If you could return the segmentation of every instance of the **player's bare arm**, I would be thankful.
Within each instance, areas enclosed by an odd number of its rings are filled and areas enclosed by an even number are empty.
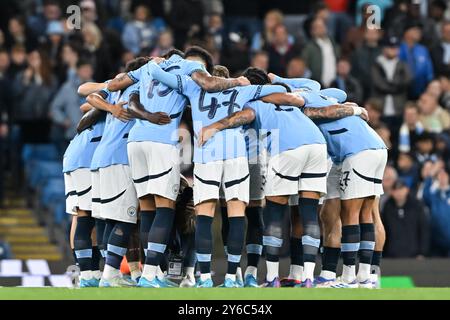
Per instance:
[[[131,116],[127,109],[125,109],[122,107],[128,103],[123,101],[116,104],[112,104],[108,103],[105,99],[105,94],[101,92],[95,92],[97,93],[92,93],[87,97],[87,101],[95,108],[103,111],[109,112],[116,118],[124,122],[128,122],[131,118]]]
[[[115,78],[108,83],[107,85],[107,89],[112,92],[123,90],[127,88],[133,84],[135,82],[126,74],[120,74]]]
[[[87,96],[93,93],[103,90],[107,88],[107,83],[85,82],[87,83],[85,83],[79,86],[77,93],[82,96]]]
[[[81,110],[82,114],[84,114],[91,110],[92,108],[93,110],[93,106],[91,105],[87,102],[86,102],[84,103],[80,106],[80,112]]]
[[[259,99],[264,102],[271,103],[277,105],[287,105],[291,106],[302,107],[305,105],[305,101],[301,96],[291,93],[274,93]]]
[[[355,115],[359,116],[366,121],[368,121],[369,117],[366,109],[363,108],[353,103],[346,103],[342,104],[339,104],[327,107],[315,108],[311,107],[307,107],[301,108],[305,115],[312,119],[339,119]]]
[[[77,132],[80,133],[85,130],[93,126],[99,119],[104,111],[99,110],[95,108],[93,108],[89,111],[82,117],[77,126]]]
[[[250,108],[245,109],[234,113],[208,126],[203,127],[199,133],[198,138],[198,142],[199,146],[202,146],[218,132],[226,129],[239,127],[246,124],[253,122],[255,118],[255,114],[254,110]]]
[[[147,111],[141,103],[140,104],[139,95],[133,93],[130,97],[129,105],[128,109],[132,117],[137,119],[144,120],[160,125],[165,125],[171,122],[170,116],[165,113],[161,112],[152,113]]]
[[[222,91],[238,86],[242,86],[251,85],[248,79],[244,77],[232,78],[224,78],[213,76],[201,71],[197,71],[192,74],[191,78],[203,89],[209,92],[218,92]]]

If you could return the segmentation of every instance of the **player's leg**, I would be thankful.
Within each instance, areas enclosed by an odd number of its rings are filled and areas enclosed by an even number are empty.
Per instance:
[[[250,186],[250,202],[246,209],[247,225],[246,243],[247,259],[247,266],[244,277],[244,287],[254,287],[258,286],[257,279],[257,270],[263,247],[262,244],[262,238],[264,229],[263,218],[264,194],[265,168],[265,153],[263,153],[249,160]]]
[[[320,213],[320,217],[323,233],[323,243],[322,266],[320,275],[316,280],[317,287],[329,287],[336,279],[337,265],[338,265],[341,249],[341,233],[342,227],[340,217],[341,203],[339,198],[325,199]]]
[[[92,269],[93,264],[92,262],[93,252],[92,247],[93,245],[91,236],[95,225],[95,219],[91,217],[92,201],[92,197],[91,193],[92,185],[92,180],[90,170],[87,168],[82,168],[71,172],[71,176],[73,179],[73,185],[77,195],[77,201],[76,205],[77,209],[77,224],[74,237],[74,247],[80,269],[80,287],[94,287],[98,286],[98,279],[95,278]]]
[[[200,273],[200,278],[195,287],[205,288],[214,286],[211,275],[211,261],[213,245],[212,228],[212,224],[219,193],[223,170],[223,161],[218,161],[207,163],[195,163],[194,168],[194,202],[196,215],[195,232],[195,245],[196,257]]]
[[[127,252],[131,236],[136,227],[137,217],[137,209],[138,203],[137,196],[130,174],[130,170],[128,165],[118,164],[99,169],[100,177],[101,217],[107,220],[108,229],[113,226],[107,241],[107,251],[104,271],[100,285],[106,287],[134,286],[136,283],[127,278],[123,278],[120,272],[120,268],[123,258]]]
[[[251,200],[245,211],[247,219],[246,247],[247,255],[247,265],[244,276],[244,287],[257,287],[257,270],[263,247],[262,244],[262,240],[264,227],[263,218],[263,200]]]
[[[375,197],[373,196],[365,199],[361,209],[360,218],[360,227],[361,233],[359,253],[359,265],[357,277],[360,287],[371,288],[372,286],[370,275],[371,273],[371,263],[374,250],[375,246],[375,232],[373,220],[373,209]]]
[[[249,201],[249,172],[247,159],[243,157],[239,158],[224,160],[222,186],[227,204],[227,208],[229,228],[227,239],[227,272],[223,286],[226,287],[237,287],[242,286],[242,282],[236,283],[236,274],[240,265],[241,257],[245,239],[245,209]]]
[[[134,282],[138,283],[140,278],[142,274],[140,268],[140,246],[139,229],[139,225],[135,224],[133,227],[126,255],[127,263],[130,270],[130,274],[131,278]]]
[[[386,238],[385,228],[382,222],[380,214],[379,201],[380,197],[376,197],[373,208],[373,218],[375,229],[375,247],[372,258],[372,264],[371,271],[373,278],[372,277],[373,288],[380,288],[381,272],[380,268],[381,264],[382,254]]]
[[[224,250],[225,256],[228,254],[227,247],[228,235],[229,231],[229,227],[228,210],[226,202],[223,195],[223,198],[221,193],[220,205],[221,217],[221,233]]]
[[[314,273],[317,256],[320,244],[320,231],[318,213],[319,215],[319,200],[321,196],[326,194],[327,184],[326,180],[328,163],[327,158],[327,150],[325,144],[313,144],[300,147],[296,156],[300,162],[307,157],[304,165],[302,169],[298,186],[299,194],[299,215],[301,213],[303,229],[302,241],[303,251],[303,264],[302,287],[312,287],[314,284]]]
[[[301,238],[303,234],[303,228],[301,220],[301,212],[299,216],[298,201],[298,195],[294,195],[289,197],[290,217],[291,222],[290,237],[290,269],[288,277],[280,280],[280,282],[282,287],[292,287],[296,285],[301,283],[301,281],[303,270],[303,249],[302,242]]]
[[[69,239],[70,248],[71,248],[74,261],[75,265],[78,265],[78,261],[75,253],[74,244],[74,238],[76,229],[77,221],[77,217],[76,215],[72,215],[70,232]]]

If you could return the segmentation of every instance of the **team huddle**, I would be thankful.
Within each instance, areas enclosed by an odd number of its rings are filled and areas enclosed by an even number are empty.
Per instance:
[[[79,94],[88,98],[80,108],[85,113],[78,126],[78,132],[66,150],[63,164],[65,180],[67,212],[72,215],[71,246],[80,269],[80,287],[127,287],[162,288],[175,286],[206,288],[214,286],[211,273],[213,245],[213,219],[218,205],[222,216],[222,238],[227,259],[227,271],[220,287],[292,287],[373,288],[379,285],[379,265],[384,239],[384,231],[378,212],[378,197],[383,193],[382,179],[387,160],[387,149],[381,138],[367,124],[367,111],[347,100],[346,92],[335,88],[322,89],[318,82],[307,78],[287,79],[250,66],[239,78],[230,78],[226,67],[213,65],[211,55],[201,47],[190,47],[184,52],[174,49],[162,57],[140,57],[128,63],[125,72],[104,83],[86,83],[80,86]],[[192,116],[194,170],[192,185],[181,173],[181,138],[179,132],[182,116],[188,113]],[[280,254],[286,232],[290,234],[290,273],[284,279],[279,274]],[[179,285],[168,279],[170,264],[175,254],[180,258],[183,279]],[[258,268],[261,257],[265,258],[267,271],[263,284],[258,283]],[[323,251],[320,276],[313,277],[320,247]],[[338,261],[343,256],[343,275],[336,276]],[[125,255],[130,274],[122,274],[121,268]],[[245,252],[247,257],[245,271],[241,272],[241,256]],[[284,230],[286,214],[291,218],[290,230]],[[100,272],[101,256],[106,262]]]

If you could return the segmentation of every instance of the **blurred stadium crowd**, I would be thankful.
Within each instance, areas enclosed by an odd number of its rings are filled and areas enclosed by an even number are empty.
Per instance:
[[[399,257],[450,256],[450,196],[449,179],[450,157],[450,4],[444,0],[333,0],[321,1],[199,0],[66,0],[3,0],[0,6],[0,204],[7,188],[38,193],[38,205],[52,211],[52,224],[65,225],[64,188],[61,171],[62,155],[69,141],[76,133],[76,126],[82,114],[78,108],[83,102],[76,92],[80,84],[89,80],[104,81],[113,77],[134,57],[142,55],[158,56],[175,47],[182,49],[189,45],[201,45],[213,54],[216,63],[225,64],[235,76],[250,65],[287,77],[308,77],[319,81],[325,87],[331,86],[346,90],[349,98],[369,110],[371,124],[390,147],[389,161],[384,180],[385,194],[381,200],[383,220],[388,238],[383,256]],[[76,3],[81,9],[81,30],[68,29],[66,7]],[[378,5],[382,25],[373,27],[371,4]]]

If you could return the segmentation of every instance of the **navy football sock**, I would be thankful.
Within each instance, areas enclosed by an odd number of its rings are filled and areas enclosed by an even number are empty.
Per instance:
[[[375,231],[373,223],[361,223],[360,226],[361,234],[361,238],[359,250],[359,262],[370,265],[372,261],[372,257],[374,252],[375,242]]]
[[[266,260],[272,262],[279,262],[279,251],[283,243],[282,234],[282,227],[284,215],[286,214],[289,205],[283,205],[267,200],[266,202],[266,206],[263,211],[264,225],[263,245],[264,245],[266,257]]]
[[[303,251],[302,240],[299,238],[291,237],[290,240],[290,253],[291,265],[294,265],[303,266]]]
[[[87,271],[92,270],[92,244],[91,235],[95,224],[95,220],[89,216],[82,216],[77,218],[77,226],[75,231],[74,242],[74,246],[75,252],[79,265],[81,271]]]
[[[239,266],[244,243],[245,231],[245,217],[229,217],[229,223],[228,246],[227,244],[228,254],[227,253],[228,264],[227,273],[231,275],[236,274],[237,269]]]
[[[359,250],[360,242],[360,225],[347,225],[342,227],[341,249],[344,265],[349,266],[354,266],[356,263],[357,254]]]
[[[197,215],[196,222],[195,241],[196,255],[200,271],[203,274],[210,273],[211,271],[212,240],[212,226],[213,218],[208,216],[202,215]]]
[[[222,239],[224,247],[225,255],[227,255],[227,248],[229,229],[229,221],[227,207],[221,207],[221,222],[222,220],[221,231]]]
[[[299,198],[299,211],[301,215],[303,226],[302,247],[303,245],[303,262],[310,262],[315,263],[318,250],[320,243],[320,230],[318,220],[317,210],[319,201],[318,199],[303,198]]]
[[[106,227],[106,223],[105,220],[97,219],[95,219],[95,225],[97,240],[97,245],[100,253],[103,253],[103,252],[106,248],[106,243],[104,243],[104,232]],[[101,255],[103,258],[103,254]]]
[[[147,265],[158,266],[162,262],[162,258],[166,250],[169,240],[174,221],[175,211],[170,208],[157,208],[155,218],[151,227],[148,239],[148,244],[147,255],[145,263]]]
[[[141,212],[141,216],[139,229],[140,239],[141,246],[144,252],[143,261],[141,262],[145,262],[145,258],[147,254],[147,250],[149,235],[149,233],[156,215],[156,211],[152,211],[142,210]]]
[[[263,218],[263,211],[262,207],[246,207],[247,227],[246,245],[247,257],[247,265],[250,266],[257,267],[263,249],[262,242],[262,238],[264,229]]]
[[[130,223],[122,222],[117,221],[112,231],[108,240],[107,249],[106,264],[116,269],[120,269],[120,266],[124,255],[126,254],[128,245],[130,240],[130,237],[134,224]]]
[[[340,248],[326,247],[323,248],[322,263],[322,270],[325,271],[329,271],[335,273],[336,273],[341,250]]]

